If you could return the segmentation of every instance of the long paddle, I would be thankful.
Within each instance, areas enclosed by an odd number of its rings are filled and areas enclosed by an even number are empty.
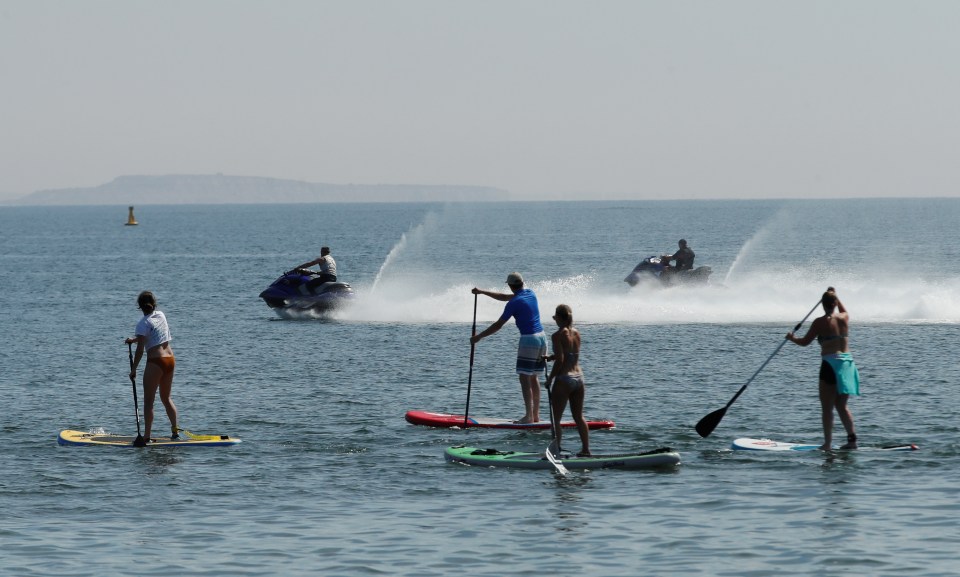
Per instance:
[[[555,440],[558,452],[561,449],[559,441],[558,430],[559,425],[554,418],[553,405],[551,387],[547,386],[549,410],[552,438],[551,444],[546,448],[544,453],[546,458],[554,467],[559,474],[565,476],[570,472],[553,453],[551,448]],[[546,365],[544,369],[545,378],[548,378]]]
[[[718,425],[724,416],[727,410],[745,390],[747,387],[777,353],[787,341],[785,337],[772,353],[723,408],[710,413],[701,419],[695,426],[696,432],[703,438],[709,436]],[[821,301],[818,301],[802,320],[794,327],[793,332],[798,331],[807,318],[820,306]]]
[[[468,377],[468,387],[466,401],[466,405],[464,413],[464,419],[463,428],[467,428],[469,416],[469,410],[472,381],[472,375],[474,363],[475,343],[471,342],[469,374]],[[473,311],[473,322],[471,334],[471,338],[476,335],[477,302],[478,296],[479,295],[475,294],[475,299]]]
[[[133,395],[135,410],[137,429],[138,434],[136,438],[133,442],[133,446],[141,447],[145,446],[146,442],[142,435],[140,426],[139,405],[137,394],[137,389],[135,379],[133,375],[134,365],[132,349],[132,343],[128,343],[128,353],[131,373],[130,378],[132,385]]]

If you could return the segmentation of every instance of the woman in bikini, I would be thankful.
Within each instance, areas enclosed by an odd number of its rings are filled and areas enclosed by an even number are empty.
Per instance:
[[[854,426],[853,416],[848,407],[848,402],[850,394],[859,395],[859,373],[849,351],[849,315],[832,288],[823,294],[821,303],[826,314],[813,321],[807,334],[802,338],[795,337],[792,332],[787,334],[787,339],[801,346],[807,346],[816,338],[821,347],[822,359],[819,376],[819,393],[825,442],[820,448],[824,450],[830,450],[832,446],[833,413],[835,409],[847,433],[847,443],[840,449],[857,449],[857,437]]]
[[[588,427],[583,416],[583,410],[585,394],[585,384],[579,361],[581,338],[579,331],[573,327],[572,309],[567,305],[563,304],[557,306],[553,317],[559,329],[551,336],[554,354],[544,358],[549,361],[555,361],[545,385],[551,393],[553,422],[559,424],[569,399],[572,414],[583,446],[578,456],[590,456]],[[556,426],[556,447],[560,448],[561,427]]]
[[[154,295],[147,290],[138,295],[138,306],[144,315],[137,325],[134,336],[125,340],[127,344],[137,343],[137,347],[130,378],[136,380],[136,371],[145,350],[147,358],[143,376],[143,408],[145,425],[144,440],[149,443],[154,415],[153,407],[158,389],[171,425],[172,437],[178,437],[177,410],[171,398],[172,383],[175,369],[175,359],[170,343],[172,339],[165,314],[156,309],[157,304]]]

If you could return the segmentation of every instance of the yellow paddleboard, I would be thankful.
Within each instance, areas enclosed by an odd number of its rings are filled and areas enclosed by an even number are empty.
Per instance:
[[[133,447],[134,436],[126,436],[106,434],[101,434],[72,430],[62,430],[58,437],[58,444],[66,446],[104,446]],[[206,447],[235,445],[242,441],[237,438],[233,438],[227,435],[186,435],[173,439],[169,437],[152,437],[146,447],[171,447],[202,446]]]

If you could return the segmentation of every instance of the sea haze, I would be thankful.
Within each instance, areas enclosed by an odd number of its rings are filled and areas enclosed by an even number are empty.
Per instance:
[[[141,204],[261,204],[339,202],[474,202],[509,200],[509,195],[505,190],[481,186],[442,185],[350,184],[314,183],[284,179],[216,174],[212,175],[170,175],[154,176],[140,175],[122,176],[100,186],[42,190],[17,199],[8,200],[5,204],[37,206]]]

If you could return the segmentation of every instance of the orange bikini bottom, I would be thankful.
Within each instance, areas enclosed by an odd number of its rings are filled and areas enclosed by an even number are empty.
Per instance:
[[[171,356],[166,357],[162,357],[148,358],[147,363],[153,364],[160,368],[163,373],[172,372],[175,367],[175,357]]]

